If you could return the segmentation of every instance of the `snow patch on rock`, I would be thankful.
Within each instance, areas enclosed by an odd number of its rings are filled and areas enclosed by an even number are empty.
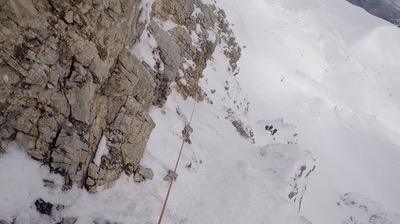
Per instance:
[[[108,141],[106,137],[104,136],[103,136],[100,141],[98,145],[98,147],[95,155],[94,162],[97,166],[100,166],[101,162],[101,158],[104,156],[108,156],[109,154],[109,150],[107,145],[107,141]]]

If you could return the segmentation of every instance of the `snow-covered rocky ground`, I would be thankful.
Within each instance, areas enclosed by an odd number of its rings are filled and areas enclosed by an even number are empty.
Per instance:
[[[400,224],[400,73],[400,29],[373,16],[343,0],[217,0],[216,4],[225,10],[242,50],[239,75],[233,76],[228,70],[228,62],[223,53],[224,44],[219,45],[204,73],[201,85],[207,95],[206,100],[196,104],[192,124],[191,144],[186,144],[178,171],[178,176],[171,193],[163,223],[212,224],[234,223],[238,224],[261,223],[288,224],[330,224],[345,223]],[[48,174],[45,168],[29,158],[15,145],[0,157],[0,220],[16,217],[16,223],[56,223],[58,216],[52,220],[36,212],[32,202],[40,197],[52,203],[66,205],[59,215],[78,217],[78,223],[111,221],[117,223],[156,223],[168,185],[163,179],[169,169],[173,168],[181,142],[181,132],[194,106],[193,99],[184,100],[174,91],[163,108],[153,108],[151,115],[157,125],[152,134],[142,164],[154,170],[154,180],[136,184],[131,177],[122,176],[113,188],[90,194],[75,188],[67,192],[61,192],[62,177]],[[231,122],[240,120],[244,127],[253,130],[254,139],[242,138]],[[42,178],[56,180],[53,188],[43,187]],[[272,130],[265,130],[265,126],[272,126]],[[20,170],[16,174],[8,170]]]

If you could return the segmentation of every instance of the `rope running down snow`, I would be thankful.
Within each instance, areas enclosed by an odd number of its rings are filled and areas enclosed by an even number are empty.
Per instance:
[[[166,207],[169,197],[172,186],[175,178],[171,177],[169,181],[169,185],[166,196],[164,200],[163,206],[157,224],[161,224],[162,220]],[[180,159],[183,149],[185,143],[185,139],[182,135],[182,143],[179,152],[178,157],[175,164],[174,170],[174,174],[176,174],[177,168],[179,164]],[[194,99],[193,107],[192,110],[190,118],[188,124],[190,126],[192,120],[196,105],[196,99]]]

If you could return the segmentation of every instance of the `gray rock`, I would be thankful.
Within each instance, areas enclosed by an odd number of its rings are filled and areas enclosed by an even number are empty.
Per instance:
[[[139,167],[133,164],[127,164],[126,166],[125,164],[124,170],[125,174],[129,176],[130,176],[137,172],[138,168]]]
[[[170,180],[175,181],[177,179],[178,175],[177,173],[176,173],[172,170],[168,170],[167,175],[162,179],[165,181],[172,181]]]
[[[56,211],[61,211],[65,209],[65,205],[61,204],[57,204],[55,207]]]
[[[135,182],[142,182],[146,180],[152,180],[154,176],[153,171],[149,168],[144,167],[140,165],[134,174],[133,178]]]
[[[39,213],[50,216],[52,213],[53,204],[50,203],[43,200],[43,199],[39,199],[35,201],[35,204],[34,202],[36,208]]]
[[[106,1],[3,0],[0,9],[0,153],[5,151],[9,142],[15,141],[24,147],[31,157],[48,165],[50,170],[65,176],[64,189],[68,189],[74,184],[94,192],[98,186],[110,186],[124,171],[139,181],[152,178],[152,170],[138,168],[151,132],[155,125],[148,113],[151,105],[163,106],[171,90],[170,83],[176,82],[178,91],[185,97],[192,97],[198,100],[203,100],[202,91],[198,84],[199,79],[219,40],[224,39],[230,47],[226,54],[231,57],[233,71],[240,52],[222,13],[216,13],[215,7],[203,4],[200,0],[156,0],[151,15],[151,20],[147,27],[141,20],[141,2],[128,0]],[[146,27],[158,44],[159,63],[165,65],[163,71],[145,65],[125,47],[138,41]],[[106,135],[109,145],[109,156],[103,157],[99,166],[93,162],[101,137]],[[165,32],[156,21],[165,21],[169,19],[185,28],[179,27]],[[208,30],[216,27],[222,32],[215,42],[208,41]],[[199,44],[193,44],[190,36],[191,32],[196,32],[199,37]],[[183,64],[187,59],[195,62],[195,68],[184,68]],[[196,6],[202,12],[197,15],[192,15]],[[178,77],[179,71],[184,71],[184,77]],[[187,80],[186,85],[180,80]]]
[[[152,180],[154,176],[154,175],[153,171],[149,168],[141,168],[143,169],[139,169],[139,174],[143,176],[144,178],[144,179],[148,180]]]
[[[77,222],[77,218],[73,217],[64,217],[66,218],[62,218],[62,220],[56,224],[75,224]]]
[[[67,11],[64,16],[64,20],[68,23],[72,23],[73,22],[74,14],[72,10],[68,11]]]
[[[162,106],[170,92],[170,83],[175,81],[177,85],[177,90],[184,98],[191,97],[197,100],[203,100],[204,98],[201,88],[198,84],[204,70],[217,44],[222,41],[225,43],[225,55],[229,58],[230,66],[230,70],[233,74],[237,74],[237,62],[240,56],[240,49],[225,18],[225,13],[220,9],[217,13],[216,7],[204,4],[199,0],[180,0],[174,1],[160,0],[156,0],[153,7],[152,16],[153,20],[149,23],[148,30],[153,36],[157,43],[160,57],[165,68],[164,71],[155,71],[157,84],[155,92],[154,104]],[[159,25],[159,21],[163,22],[169,20],[179,25],[168,31],[163,30]],[[210,42],[208,30],[213,29],[218,30],[216,39]],[[193,60],[195,68],[184,68],[183,63],[187,60]],[[191,36],[194,32],[199,38],[199,43],[194,44]],[[194,14],[194,8],[200,8],[200,13]],[[183,76],[176,75],[183,71]]]
[[[182,137],[184,141],[190,144],[191,144],[190,136],[193,131],[193,129],[188,122],[187,124],[186,122],[184,129],[182,131]]]
[[[49,187],[47,188],[53,189],[57,187],[54,181],[53,180],[43,179],[43,186],[45,187]]]
[[[122,171],[124,164],[140,162],[149,135],[155,124],[147,114],[153,99],[155,84],[152,77],[143,66],[125,47],[136,40],[142,33],[144,26],[139,20],[140,12],[140,2],[125,0],[115,1],[110,4],[100,1],[93,6],[92,1],[86,0],[75,3],[68,1],[38,0],[5,0],[0,10],[0,108],[0,152],[4,151],[10,141],[16,141],[23,146],[32,157],[49,165],[50,169],[65,176],[65,185],[77,184],[84,188],[88,183],[92,189],[99,185],[105,185],[115,180]],[[104,168],[90,166],[102,135],[112,139],[115,146],[113,156]],[[122,78],[116,81],[114,77]]]

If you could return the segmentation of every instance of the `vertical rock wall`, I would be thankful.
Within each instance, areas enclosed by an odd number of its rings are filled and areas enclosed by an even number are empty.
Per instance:
[[[125,49],[126,45],[135,42],[142,32],[144,25],[139,22],[140,12],[140,1],[123,0],[103,1],[8,0],[1,2],[0,19],[0,127],[1,149],[5,150],[8,142],[15,140],[24,147],[33,158],[49,165],[51,170],[66,176],[66,187],[74,183],[91,189],[97,185],[103,185],[116,179],[126,165],[139,163],[149,135],[154,125],[147,112],[151,104],[155,85],[152,77],[134,55]],[[103,134],[109,141],[109,158],[104,156],[100,166],[96,166],[92,162]]]
[[[6,150],[8,143],[15,141],[23,146],[29,155],[49,166],[50,170],[64,176],[66,189],[74,184],[92,191],[98,186],[112,184],[124,170],[128,174],[141,173],[139,164],[150,134],[155,125],[148,113],[150,105],[163,105],[171,89],[170,84],[176,81],[178,91],[185,97],[190,96],[202,100],[201,90],[197,83],[206,64],[220,38],[210,38],[210,30],[219,30],[229,37],[231,33],[222,30],[226,25],[223,15],[214,7],[202,4],[199,0],[156,0],[152,8],[149,21],[143,20],[142,1],[126,0],[0,0],[0,152]],[[157,43],[158,67],[150,66],[130,52],[127,48],[142,40],[143,35],[151,35]],[[107,140],[107,154],[101,155],[99,144],[104,135]],[[240,50],[233,38],[231,51],[240,54]],[[176,25],[168,30],[162,25],[168,20]],[[188,61],[192,61],[191,66],[185,65]],[[96,157],[100,157],[100,162],[95,162]]]

